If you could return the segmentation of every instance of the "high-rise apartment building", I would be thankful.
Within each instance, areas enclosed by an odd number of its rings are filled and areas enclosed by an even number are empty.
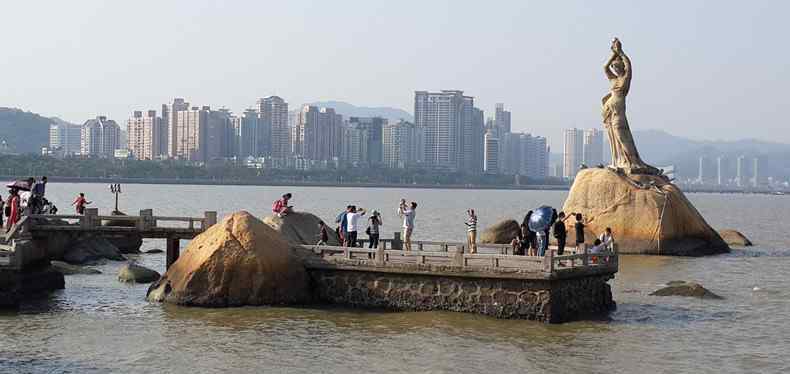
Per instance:
[[[698,162],[698,176],[697,180],[699,184],[704,184],[705,182],[705,178],[707,177],[705,173],[705,158],[704,156],[700,156]]]
[[[511,132],[511,112],[504,109],[504,103],[497,103],[495,107],[495,111],[494,124],[498,131],[498,135],[501,137],[503,134]]]
[[[605,163],[604,162],[603,151],[603,131],[594,128],[584,130],[583,149],[583,163],[590,167]]]
[[[104,116],[97,116],[96,118],[86,121],[81,128],[81,154],[85,156],[110,157],[114,157],[114,151],[120,148],[120,134],[121,130],[118,124],[114,120],[109,120]]]
[[[379,117],[349,117],[347,125],[348,129],[346,133],[353,138],[348,138],[344,135],[341,142],[344,143],[343,147],[347,148],[345,143],[349,143],[348,146],[352,154],[357,154],[359,158],[354,161],[370,166],[381,165],[383,162],[383,128],[387,124],[387,120]]]
[[[236,123],[234,126],[236,135],[238,140],[236,151],[237,156],[241,158],[254,157],[258,157],[263,154],[258,150],[261,143],[259,140],[260,133],[259,128],[259,113],[254,109],[246,109],[242,116],[234,119]]]
[[[141,111],[135,111],[127,122],[127,150],[136,158],[142,160],[152,160],[163,155],[161,146],[162,138],[161,119],[155,110],[150,110],[145,113]]]
[[[278,96],[268,96],[257,101],[257,107],[260,119],[260,125],[259,130],[260,138],[259,153],[264,156],[269,155],[274,158],[283,159],[289,157],[291,152],[288,103]]]
[[[719,186],[723,185],[723,176],[722,163],[723,159],[720,155],[720,157],[717,157],[717,183]]]
[[[468,172],[473,173],[480,173],[484,168],[484,160],[485,148],[484,144],[485,126],[485,122],[484,111],[478,108],[474,107],[472,109],[472,152],[471,150],[472,158],[472,165]]]
[[[492,130],[488,130],[484,136],[484,151],[485,155],[484,164],[484,172],[487,174],[499,174],[499,159],[500,155],[499,148],[500,141],[496,135],[496,131]]]
[[[471,139],[475,137],[472,127],[477,122],[473,108],[473,97],[463,95],[463,91],[453,90],[443,90],[439,92],[415,91],[414,123],[424,130],[424,154],[423,161],[425,165],[433,168],[449,170],[456,170],[466,167],[471,167],[475,147]]]
[[[291,140],[298,143],[298,155],[307,160],[320,161],[329,161],[340,158],[341,154],[341,136],[343,128],[343,123],[342,116],[335,113],[334,108],[321,108],[306,105],[302,109],[298,116],[295,132],[298,135]]]
[[[563,164],[563,178],[574,179],[583,161],[584,139],[584,131],[576,128],[564,129],[564,141]]]
[[[202,162],[230,157],[233,155],[234,131],[230,113],[226,110],[212,111],[208,105],[201,107],[193,107],[187,110],[180,110],[175,112],[175,138],[177,142],[175,146],[175,157],[179,159]]]
[[[178,158],[178,145],[184,141],[178,139],[178,131],[176,127],[178,112],[189,110],[189,104],[182,98],[174,98],[172,103],[162,105],[162,127],[166,131],[167,135],[165,140],[167,149],[167,155],[172,158]]]
[[[745,174],[744,164],[745,162],[745,156],[742,155],[737,158],[736,163],[736,183],[738,187],[743,186],[745,179],[744,180]]]
[[[385,166],[389,168],[406,168],[418,164],[420,155],[425,152],[420,148],[422,135],[421,130],[415,124],[403,120],[392,124],[385,124],[383,130],[383,158]]]
[[[50,124],[49,135],[49,150],[58,150],[64,155],[73,155],[81,153],[81,127],[82,126],[61,121]]]
[[[752,175],[753,175],[752,179],[752,183],[753,187],[759,187],[759,181],[760,183],[758,169],[759,171],[759,160],[757,157],[753,158],[753,164]]]

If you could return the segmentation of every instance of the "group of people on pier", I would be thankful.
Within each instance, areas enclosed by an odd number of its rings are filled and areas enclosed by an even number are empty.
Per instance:
[[[585,224],[581,213],[566,214],[553,209],[551,219],[546,229],[541,231],[533,231],[528,224],[534,211],[527,212],[518,232],[512,239],[510,243],[513,255],[536,256],[544,256],[548,250],[549,235],[553,233],[557,246],[557,255],[563,255],[567,244],[567,235],[566,220],[574,219],[573,228],[575,235],[575,247],[578,253],[585,249]],[[367,213],[366,209],[353,205],[349,205],[335,217],[336,226],[334,230],[342,246],[349,247],[356,247],[360,245],[359,232],[362,226],[363,218]],[[406,199],[401,199],[398,205],[397,214],[401,218],[404,236],[403,241],[403,249],[409,252],[412,248],[412,236],[414,231],[417,206],[417,202],[407,203]],[[478,217],[474,209],[468,209],[465,222],[467,237],[467,246],[469,253],[478,253],[477,239]],[[380,228],[383,224],[380,212],[373,210],[367,220],[368,248],[378,248],[380,240]],[[613,249],[614,239],[611,228],[607,228],[594,241],[589,251],[595,253]],[[276,216],[283,217],[294,211],[289,202],[292,197],[292,193],[287,193],[273,203],[272,211]],[[322,220],[319,225],[318,245],[328,245],[331,228]]]
[[[24,216],[34,214],[57,214],[58,210],[57,206],[46,197],[46,188],[48,181],[47,176],[42,176],[38,181],[35,177],[31,177],[26,180],[13,181],[5,186],[8,188],[8,197],[4,200],[0,195],[0,228],[5,228],[6,232],[11,230]],[[92,203],[86,199],[84,193],[80,193],[71,205],[75,206],[77,214],[83,214],[86,206]]]

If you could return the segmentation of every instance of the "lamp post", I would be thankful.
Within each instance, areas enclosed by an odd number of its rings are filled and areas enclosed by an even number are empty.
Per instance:
[[[110,184],[109,186],[111,194],[112,192],[115,196],[115,207],[114,212],[119,212],[119,206],[118,208],[119,198],[119,194],[121,194],[121,185],[118,183],[114,184]]]

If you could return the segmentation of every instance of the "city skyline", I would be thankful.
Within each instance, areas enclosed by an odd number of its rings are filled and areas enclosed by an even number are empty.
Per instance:
[[[26,53],[12,53],[0,63],[0,77],[10,89],[0,93],[0,105],[19,108],[79,123],[102,112],[110,118],[126,118],[130,109],[182,95],[198,102],[228,107],[239,113],[252,104],[246,98],[275,93],[295,105],[322,99],[335,99],[367,106],[386,106],[409,109],[413,90],[432,87],[463,88],[481,98],[475,103],[488,112],[499,102],[510,103],[513,130],[547,134],[554,149],[560,149],[562,129],[569,127],[600,127],[598,104],[607,87],[600,72],[605,56],[600,50],[616,35],[629,44],[639,83],[631,98],[630,109],[633,129],[663,128],[674,134],[701,140],[714,136],[726,140],[752,138],[790,143],[790,134],[784,132],[783,89],[788,84],[787,55],[774,45],[781,45],[783,2],[772,8],[725,2],[689,4],[679,14],[674,7],[658,4],[626,4],[611,8],[510,1],[495,7],[478,4],[427,4],[407,3],[360,6],[297,2],[277,5],[250,3],[235,7],[222,4],[153,3],[115,4],[88,1],[72,4],[52,2],[45,5],[10,3],[1,17],[0,31],[12,36],[7,49]],[[221,50],[245,50],[250,54],[244,59],[228,58],[224,52],[204,54],[204,45],[222,45]],[[35,16],[43,26],[21,33],[27,15]],[[129,54],[128,46],[146,46],[147,54]],[[279,14],[263,24],[254,21],[258,14]],[[142,18],[153,26],[141,29],[133,23]],[[479,17],[487,27],[466,27]],[[410,19],[410,27],[397,27],[404,18]],[[320,65],[314,62],[313,55],[324,56]],[[673,19],[673,27],[667,29],[665,19]],[[266,45],[252,51],[248,45]],[[374,27],[385,23],[394,27]],[[99,50],[103,58],[93,58]],[[170,42],[160,43],[164,35]]]

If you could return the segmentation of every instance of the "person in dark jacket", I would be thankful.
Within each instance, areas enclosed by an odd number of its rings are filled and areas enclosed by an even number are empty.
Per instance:
[[[584,230],[585,226],[582,220],[583,218],[581,213],[576,213],[575,217],[576,221],[574,225],[576,240],[577,253],[583,251],[582,245],[584,244],[585,240],[584,234]]]
[[[522,225],[526,229],[522,231],[522,239],[527,242],[523,245],[528,249],[524,251],[525,255],[535,256],[537,251],[536,238],[536,233],[529,228],[529,221],[534,211],[530,210],[525,216]]]
[[[566,217],[564,212],[559,212],[557,221],[554,224],[553,230],[553,234],[557,242],[558,250],[556,255],[563,255],[566,242],[567,235],[567,231],[565,226],[565,222]]]

